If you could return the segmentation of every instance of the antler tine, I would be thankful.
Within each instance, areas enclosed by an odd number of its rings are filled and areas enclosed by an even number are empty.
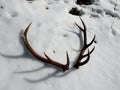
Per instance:
[[[94,51],[95,47],[95,45],[92,50],[91,49],[90,54]],[[87,56],[88,56],[88,54],[84,54],[86,55],[83,55],[83,58]]]
[[[73,66],[78,69],[80,65],[81,66],[84,65],[88,62],[90,58],[90,53],[88,48],[88,55],[85,61],[81,62],[77,61],[77,63]],[[84,58],[83,56],[81,59]]]
[[[45,54],[46,58],[43,57],[38,54],[36,53],[38,52],[35,52],[29,43],[27,38],[27,34],[32,23],[30,23],[25,30],[25,31],[22,38],[24,43],[27,48],[31,53],[31,54],[37,58],[38,59],[42,61],[47,63],[52,64],[62,69],[64,70],[62,71],[65,71],[69,69],[69,56],[67,51],[66,50],[67,64],[66,65],[62,64],[51,59],[44,53],[44,56]]]
[[[67,61],[65,65],[64,65],[53,60],[45,53],[44,54],[48,60],[48,62],[46,63],[50,63],[59,67],[63,69],[63,71],[69,70],[69,62],[70,64],[69,60],[69,56],[67,50],[66,53]]]
[[[82,29],[76,22],[75,24],[80,30],[84,31],[84,29]]]
[[[67,61],[66,65],[69,66],[70,64],[69,56],[67,51],[66,50],[66,55]]]
[[[26,36],[32,23],[32,21],[25,30],[24,35],[25,36]]]
[[[24,33],[22,37],[24,43],[27,48],[32,54],[34,56],[37,58],[45,61],[45,59],[41,56],[38,55],[32,48],[27,39],[27,34],[31,25],[31,23],[30,23],[27,28],[26,28]]]
[[[96,35],[95,34],[92,40],[88,45],[87,43],[87,47],[89,47],[95,40]]]
[[[79,17],[83,25],[84,29],[83,31],[82,29],[84,36],[84,44],[86,47],[87,43],[87,37],[86,26],[83,21],[81,17]]]
[[[75,63],[74,67],[78,69],[80,65],[81,66],[84,65],[88,62],[90,58],[90,54],[94,51],[95,47],[94,47],[90,52],[88,48],[88,54],[86,54],[84,55],[85,52],[87,48],[91,45],[93,44],[91,43],[93,43],[95,39],[95,34],[94,37],[90,43],[88,45],[87,42],[87,37],[86,26],[84,22],[80,16],[80,19],[83,25],[84,29],[82,29],[77,23],[76,25],[79,29],[80,30],[84,31],[83,32],[84,41],[84,45],[80,53],[76,63]],[[82,62],[80,61],[84,58],[86,57],[88,58],[84,61]]]

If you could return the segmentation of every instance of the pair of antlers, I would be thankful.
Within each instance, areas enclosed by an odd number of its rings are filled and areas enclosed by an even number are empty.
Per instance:
[[[25,30],[25,31],[22,37],[24,43],[27,48],[31,53],[33,56],[34,56],[38,59],[46,63],[52,64],[60,68],[64,71],[69,70],[69,66],[70,64],[68,52],[66,50],[66,56],[67,60],[66,64],[62,64],[56,61],[57,60],[53,60],[45,53],[44,52],[45,57],[41,56],[42,55],[37,54],[37,52],[33,50],[33,49],[28,41],[27,36],[27,34],[31,25],[31,23],[30,23]],[[87,45],[87,40],[86,27],[82,19],[80,17],[80,19],[82,22],[84,29],[83,29],[76,23],[75,22],[76,25],[79,29],[80,30],[83,32],[84,38],[84,45],[81,51],[77,60],[77,61],[74,66],[75,68],[79,68],[79,66],[81,66],[85,64],[89,61],[90,57],[90,54],[94,51],[95,47],[94,47],[90,52],[88,48],[88,54],[84,55],[85,50],[94,42],[95,38],[95,35],[94,37],[90,43],[88,44]],[[86,57],[88,58],[84,61],[82,62],[80,61],[84,58]]]

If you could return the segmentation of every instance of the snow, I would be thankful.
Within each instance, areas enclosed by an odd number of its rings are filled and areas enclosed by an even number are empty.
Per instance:
[[[120,0],[97,0],[93,4],[88,6],[84,5],[80,6],[75,4],[75,0],[36,0],[32,1],[20,0],[0,0],[0,90],[67,90],[65,89],[72,90],[120,90],[120,57],[120,4]],[[81,38],[80,33],[78,29],[75,25],[75,21],[82,27],[83,27],[81,22],[78,16],[72,15],[68,13],[71,8],[76,7],[83,10],[84,14],[81,16],[87,27],[88,42],[90,42],[95,33],[97,43],[92,45],[91,48],[95,45],[95,51],[91,55],[90,61],[86,65],[82,66],[77,70],[72,67],[75,62],[79,53],[78,51],[81,49]],[[52,65],[46,64],[40,61],[33,57],[25,47],[21,38],[24,31],[30,22],[33,22],[28,33],[28,39],[31,45],[36,52],[44,56],[44,52],[46,52],[48,56],[62,63],[66,63],[66,55],[65,53],[67,49],[70,58],[70,70],[63,72],[57,68]]]

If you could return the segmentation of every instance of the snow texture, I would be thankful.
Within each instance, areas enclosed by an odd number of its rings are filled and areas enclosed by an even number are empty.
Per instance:
[[[16,0],[0,0],[0,90],[120,90],[120,30],[120,0],[97,0],[91,5],[82,5],[80,6],[75,3],[76,0]],[[75,25],[75,21],[77,23],[82,27],[83,27],[81,22],[78,16],[73,15],[69,14],[69,10],[75,7],[84,12],[81,16],[87,27],[88,42],[90,42],[95,33],[96,36],[96,42],[91,47],[92,49],[95,44],[95,51],[91,55],[90,61],[85,65],[76,70],[72,67],[77,58],[81,48],[82,41],[82,37],[81,33]],[[70,58],[70,63],[71,63],[69,71],[63,72],[58,68],[40,61],[31,55],[29,51],[25,47],[21,38],[24,31],[30,22],[33,22],[28,33],[28,39],[31,45],[36,52],[44,57],[44,51],[52,58],[62,63],[66,63],[66,57],[65,53],[67,49]]]

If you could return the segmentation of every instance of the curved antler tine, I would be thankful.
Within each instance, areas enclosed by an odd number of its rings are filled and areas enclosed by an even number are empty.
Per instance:
[[[82,23],[84,28],[83,30],[84,42],[85,47],[87,44],[87,37],[86,26],[81,17],[79,17]]]
[[[45,57],[50,60],[52,59],[44,52]]]
[[[95,47],[95,45],[92,50],[91,49],[90,54],[94,51]],[[83,58],[87,56],[88,56],[88,54],[84,54],[86,55],[83,55]]]
[[[88,56],[85,61],[81,62],[75,64],[74,67],[78,69],[80,65],[81,66],[84,65],[88,62],[90,58],[90,53],[88,49]]]
[[[85,30],[86,30],[86,26],[81,17],[79,17],[83,25],[84,29]]]
[[[69,66],[70,64],[68,52],[66,50],[66,54],[67,60],[66,65],[63,65],[63,71],[69,70]]]
[[[84,31],[84,29],[82,29],[76,22],[75,24],[80,30]]]
[[[29,29],[32,23],[32,21],[25,30],[24,35],[26,36]]]
[[[65,65],[57,62],[53,60],[45,53],[44,54],[48,60],[48,63],[50,63],[59,67],[63,69],[63,71],[65,71],[69,69],[69,63],[70,65],[69,59],[68,52],[66,52],[67,59],[67,63]]]
[[[87,47],[89,47],[95,40],[96,35],[95,34],[92,40],[88,45],[87,43]]]
[[[69,58],[68,52],[66,51],[67,62],[66,62],[65,66],[69,66],[70,63]],[[45,52],[44,54],[45,56],[48,60],[53,61]]]
[[[65,65],[57,62],[53,60],[46,55],[46,53],[43,54],[47,57],[45,58],[40,55],[36,53],[38,52],[35,52],[29,43],[27,38],[27,34],[31,25],[31,23],[30,23],[25,30],[25,31],[22,38],[24,43],[26,47],[30,52],[30,53],[38,59],[44,62],[55,65],[55,66],[59,66],[58,67],[63,69],[63,71],[65,71],[69,69],[69,58],[67,53],[67,64]]]
[[[38,52],[35,52],[29,43],[27,39],[27,33],[29,30],[29,28],[32,23],[30,23],[25,30],[24,35],[22,38],[24,43],[26,47],[30,52],[31,54],[37,58],[43,60],[41,61],[46,61],[45,58],[44,58],[41,56],[36,53]]]
[[[89,61],[90,57],[90,53],[88,49],[88,56],[86,60],[82,62],[80,62],[80,66],[84,65],[85,64]]]
[[[69,56],[67,50],[66,53],[67,61],[66,65],[69,66],[70,64]]]

